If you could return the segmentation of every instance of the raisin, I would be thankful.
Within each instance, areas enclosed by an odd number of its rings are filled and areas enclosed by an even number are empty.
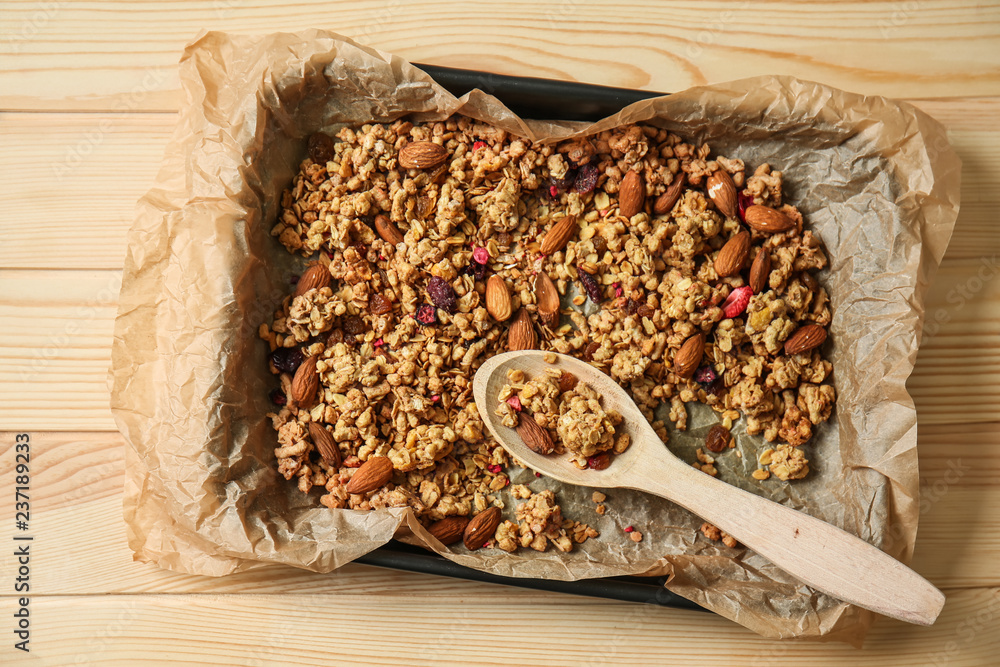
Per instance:
[[[374,294],[369,301],[369,309],[372,315],[378,316],[388,313],[392,311],[392,302],[384,296],[380,294]]]
[[[364,333],[367,328],[366,324],[362,318],[358,316],[349,316],[343,320],[343,328],[345,334],[352,335],[358,335]]]
[[[594,277],[589,274],[580,267],[578,267],[578,275],[584,289],[588,296],[595,304],[599,303],[603,300],[603,296],[601,290]]]
[[[636,313],[641,317],[650,318],[655,314],[653,309],[647,305],[644,304],[637,307]]]
[[[344,334],[343,330],[338,328],[331,331],[327,338],[326,345],[328,347],[332,347],[339,343],[342,343],[344,340]]]
[[[418,321],[426,325],[431,325],[436,323],[436,310],[432,305],[424,304],[419,306],[415,316]]]
[[[454,313],[457,308],[457,297],[455,292],[450,284],[438,276],[434,276],[428,282],[426,290],[431,300],[435,306],[450,313]]]
[[[609,467],[611,461],[611,457],[609,453],[605,452],[587,458],[587,467],[594,470],[603,470]]]
[[[279,348],[270,354],[270,359],[273,364],[279,371],[294,374],[297,369],[304,359],[302,351],[296,347],[291,348]]]
[[[512,238],[510,234],[506,232],[501,232],[496,235],[495,239],[497,244],[501,249],[509,247],[510,243],[512,242]]]
[[[549,178],[550,185],[555,187],[560,191],[564,191],[574,186],[576,180],[577,174],[576,170],[572,169],[569,169],[563,178],[555,178],[551,176]]]
[[[334,160],[335,154],[335,140],[326,134],[318,133],[309,137],[308,144],[308,156],[314,163],[325,166],[327,162]]]
[[[593,355],[601,346],[599,343],[592,341],[587,346],[584,351],[583,356],[584,360],[589,361],[593,360]]]
[[[731,436],[730,431],[719,423],[711,428],[706,437],[705,444],[705,448],[714,453],[718,453],[728,448]]]
[[[577,384],[578,378],[571,373],[563,371],[559,378],[558,383],[560,393],[564,393],[573,390]]]
[[[598,181],[599,171],[595,165],[591,164],[584,164],[578,170],[573,185],[573,191],[580,193],[589,193],[595,189]]]
[[[595,236],[593,239],[593,243],[595,251],[598,255],[602,255],[607,249],[607,240],[601,236]]]

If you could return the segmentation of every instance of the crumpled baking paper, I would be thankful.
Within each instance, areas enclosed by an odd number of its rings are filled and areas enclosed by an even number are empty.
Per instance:
[[[737,430],[741,460],[732,452],[718,456],[721,478],[849,530],[906,562],[912,553],[918,517],[917,421],[905,384],[918,351],[925,290],[946,249],[958,211],[960,164],[939,124],[909,104],[845,92],[788,77],[762,77],[692,89],[641,102],[595,124],[539,122],[519,118],[494,97],[477,90],[457,99],[408,62],[328,32],[316,31],[253,37],[207,32],[186,48],[180,65],[185,101],[155,185],[140,202],[129,240],[109,378],[114,416],[129,444],[124,509],[130,544],[138,559],[190,574],[221,575],[277,562],[326,573],[396,537],[424,545],[427,534],[407,509],[362,512],[327,509],[277,475],[273,452],[276,439],[269,422],[267,348],[255,333],[288,290],[289,276],[302,268],[268,233],[279,212],[280,194],[294,176],[309,134],[371,121],[390,122],[404,115],[419,121],[463,113],[537,141],[552,141],[637,121],[666,127],[693,142],[708,142],[717,154],[742,158],[751,169],[764,161],[786,173],[786,199],[797,205],[824,242],[832,265],[820,276],[832,296],[832,359],[839,398],[835,415],[806,447],[812,472],[803,482],[757,481],[749,477],[762,442]],[[873,615],[813,591],[745,548],[728,549],[699,536],[700,519],[664,500],[625,490],[609,490],[606,516],[597,516],[587,488],[563,488],[528,471],[513,471],[513,482],[556,488],[566,515],[597,527],[602,535],[571,552],[443,551],[450,560],[503,575],[567,580],[628,574],[671,575],[668,588],[765,636],[837,639],[860,645]],[[672,434],[670,447],[688,461],[715,418],[705,406],[693,406],[689,432]],[[646,536],[636,545],[622,531],[632,524]]]

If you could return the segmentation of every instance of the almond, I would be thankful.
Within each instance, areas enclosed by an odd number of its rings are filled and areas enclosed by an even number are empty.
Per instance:
[[[751,245],[750,232],[742,231],[729,239],[721,249],[714,262],[714,266],[719,277],[729,277],[740,272],[748,259]]]
[[[813,324],[807,324],[796,330],[785,342],[784,349],[786,355],[794,355],[814,349],[823,343],[827,336],[827,332],[820,326]]]
[[[769,285],[769,278],[771,267],[771,261],[769,252],[765,248],[761,248],[758,252],[751,266],[749,280],[749,284],[753,293],[758,294],[762,293]]]
[[[492,539],[501,519],[501,511],[499,507],[493,506],[481,512],[471,519],[463,532],[463,543],[470,550],[480,549],[487,542]]]
[[[538,314],[543,323],[552,328],[557,327],[560,314],[560,296],[555,285],[546,272],[542,271],[535,276],[535,292]]]
[[[334,468],[339,468],[342,462],[342,455],[331,433],[319,423],[315,422],[309,422],[308,427],[309,435],[321,457]]]
[[[555,446],[548,431],[537,424],[533,417],[523,412],[518,415],[518,425],[515,430],[524,442],[527,447],[536,453],[546,455],[550,454],[554,451]]]
[[[705,338],[703,333],[697,333],[686,340],[676,354],[673,363],[673,371],[678,375],[685,378],[689,378],[700,365],[704,354]]]
[[[653,209],[655,214],[660,215],[666,214],[672,210],[679,198],[683,190],[684,172],[679,171],[665,192],[656,199]]]
[[[735,218],[737,214],[737,196],[736,187],[730,175],[720,168],[709,177],[706,184],[709,197],[718,210],[727,218]]]
[[[508,336],[508,351],[531,350],[537,349],[537,338],[529,313],[523,308],[521,308],[516,319],[510,326]]]
[[[315,400],[319,385],[319,377],[317,369],[318,356],[309,356],[302,362],[296,371],[291,384],[291,397],[299,407],[310,406]]]
[[[469,523],[469,518],[462,516],[450,516],[431,524],[428,528],[428,532],[445,545],[450,545],[455,543],[462,539],[464,531]]]
[[[430,169],[443,163],[448,157],[448,150],[441,145],[428,141],[410,142],[400,150],[398,156],[399,165],[407,169]]]
[[[363,463],[354,473],[344,489],[350,494],[363,494],[380,488],[389,482],[393,473],[393,464],[389,458],[381,456],[373,456]]]
[[[324,265],[320,263],[312,263],[301,276],[296,284],[294,295],[296,297],[300,296],[313,289],[319,289],[330,286],[332,282],[332,276],[328,268]]]
[[[645,187],[642,176],[636,171],[630,170],[622,179],[619,191],[619,207],[620,215],[626,218],[630,218],[642,211],[644,206],[645,198]]]
[[[499,322],[505,321],[511,316],[512,306],[510,293],[504,279],[498,275],[493,275],[488,280],[486,286],[485,299],[487,311],[493,318]]]
[[[775,233],[785,231],[794,227],[793,221],[785,215],[773,208],[761,205],[750,205],[745,212],[745,222],[752,228],[758,231],[766,233]]]
[[[550,255],[563,249],[571,238],[579,229],[576,223],[576,217],[572,215],[563,218],[549,229],[541,243],[540,249],[540,253],[544,255]]]
[[[395,246],[404,241],[403,235],[393,222],[385,214],[380,214],[375,217],[374,225],[376,232],[388,244]]]

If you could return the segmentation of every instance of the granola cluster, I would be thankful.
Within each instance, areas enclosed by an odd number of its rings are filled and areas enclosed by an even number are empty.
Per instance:
[[[828,379],[832,369],[817,347],[791,354],[782,346],[800,325],[830,323],[829,300],[811,272],[826,265],[824,251],[795,208],[782,202],[782,174],[763,164],[750,174],[741,160],[711,155],[708,145],[693,145],[659,127],[631,125],[556,144],[539,145],[469,118],[457,116],[441,122],[372,124],[310,138],[309,155],[282,200],[282,214],[271,232],[285,247],[329,269],[328,280],[285,300],[259,332],[272,351],[270,366],[281,382],[272,395],[278,471],[305,493],[322,488],[321,503],[332,508],[410,507],[425,522],[475,514],[502,502],[498,492],[508,486],[506,452],[488,436],[472,397],[472,376],[486,358],[507,348],[510,324],[525,314],[537,347],[582,357],[626,387],[663,440],[668,432],[652,411],[665,401],[676,429],[687,428],[686,402],[701,401],[721,412],[737,410],[746,417],[748,432],[782,444],[774,451],[789,480],[808,470],[800,447],[830,414],[836,397]],[[614,433],[614,419],[584,387],[562,390],[552,377],[544,386],[518,388],[519,399],[579,457],[627,446]],[[791,228],[775,233],[750,230],[754,252],[766,253],[771,263],[765,286],[735,311],[732,300],[746,293],[746,270],[722,277],[713,265],[726,241],[744,229],[744,211],[753,204],[770,208],[792,221]],[[564,519],[528,519],[554,500],[524,503],[529,534],[507,522],[497,529],[496,544],[539,547],[539,535],[563,549]],[[394,467],[391,481],[375,491],[351,495],[345,487],[359,466],[374,457],[387,457]],[[553,319],[540,311],[534,276],[545,273],[559,293],[581,309],[567,309]],[[704,184],[716,173],[726,173],[738,189],[739,211],[724,215]],[[500,322],[486,309],[486,280],[502,278],[513,316]],[[692,375],[677,372],[679,349],[696,333],[705,337],[703,361]],[[567,239],[546,255],[540,252],[545,236],[565,218],[572,218]],[[321,456],[307,426],[321,425],[338,450]],[[584,413],[597,426],[596,439],[581,433],[577,421]],[[297,377],[311,356],[316,378]],[[622,216],[625,194],[636,213]]]

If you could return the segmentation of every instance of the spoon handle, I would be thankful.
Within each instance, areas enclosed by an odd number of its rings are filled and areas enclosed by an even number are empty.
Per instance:
[[[885,553],[861,539],[819,519],[737,488],[691,467],[670,454],[661,442],[656,449],[651,442],[647,451],[663,451],[653,462],[647,459],[630,471],[635,480],[627,486],[656,494],[677,503],[715,525],[809,586],[849,603],[892,617],[920,625],[932,625],[943,607],[945,596],[923,577]]]

